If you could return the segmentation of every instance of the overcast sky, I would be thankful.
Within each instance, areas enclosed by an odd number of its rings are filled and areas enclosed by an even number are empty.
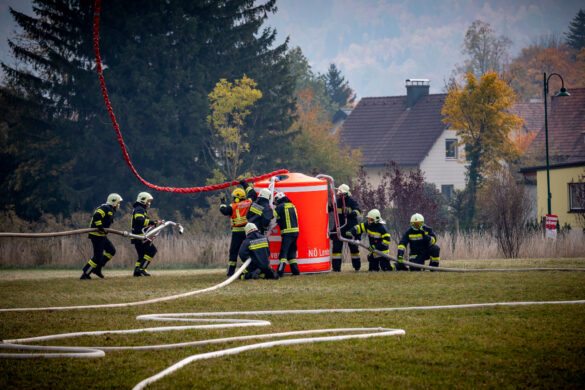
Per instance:
[[[463,62],[461,47],[465,33],[474,20],[479,19],[491,25],[498,35],[505,35],[513,41],[512,55],[518,54],[521,49],[545,34],[562,34],[567,31],[568,25],[580,9],[585,9],[585,1],[580,0],[392,0],[277,0],[278,12],[269,16],[267,23],[278,31],[277,43],[281,43],[288,35],[292,47],[299,45],[316,72],[325,73],[330,63],[336,63],[359,97],[405,95],[404,82],[406,78],[426,78],[431,80],[431,93],[440,93],[454,66]],[[11,36],[14,28],[8,10],[8,6],[30,13],[30,0],[0,0],[0,58],[5,61],[7,53],[6,37]]]

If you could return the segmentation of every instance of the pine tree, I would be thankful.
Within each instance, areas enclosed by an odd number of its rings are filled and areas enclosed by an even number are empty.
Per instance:
[[[574,18],[569,25],[569,32],[565,33],[567,40],[567,45],[578,51],[585,46],[585,11],[581,9]]]
[[[348,80],[346,81],[341,72],[334,63],[331,63],[325,76],[326,90],[333,103],[337,104],[338,109],[351,104],[355,101],[355,95],[353,91],[349,86]]]

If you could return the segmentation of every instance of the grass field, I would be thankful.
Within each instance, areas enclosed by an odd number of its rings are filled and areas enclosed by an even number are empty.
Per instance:
[[[341,327],[379,327],[404,329],[406,335],[277,347],[195,362],[151,385],[148,389],[194,389],[227,388],[263,389],[448,388],[585,388],[585,304],[563,304],[422,310],[309,314],[246,315],[239,318],[263,319],[271,322],[271,326],[212,330],[194,330],[71,338],[33,344],[84,346],[135,346],[174,343],[242,335]],[[276,281],[238,281],[215,291],[171,301],[135,307],[57,311],[0,312],[0,333],[2,340],[80,331],[142,328],[177,324],[135,320],[140,314],[298,309],[383,308],[499,302],[585,300],[585,272],[527,272],[458,274],[452,273],[356,273],[345,268],[342,273],[332,273],[286,277]],[[64,306],[130,302],[183,293],[216,285],[225,279],[223,270],[153,270],[152,278],[132,278],[127,271],[110,271],[104,280],[79,281],[79,271],[34,271],[0,270],[0,308]],[[104,358],[66,358],[0,359],[0,389],[79,389],[83,388],[130,389],[138,383],[189,356],[259,342],[247,341],[178,349],[135,351],[107,351]],[[443,261],[445,267],[516,267],[520,266],[585,267],[585,258],[570,259],[494,260],[483,262]]]

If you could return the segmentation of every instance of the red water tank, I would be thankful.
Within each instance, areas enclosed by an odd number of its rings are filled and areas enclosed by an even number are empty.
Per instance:
[[[308,176],[300,173],[288,173],[276,177],[274,192],[284,192],[297,209],[299,226],[299,236],[297,242],[297,259],[300,273],[330,272],[331,267],[330,258],[330,242],[328,236],[328,215],[327,204],[328,200],[327,191],[327,181]],[[281,238],[278,225],[269,234],[270,256],[270,262],[274,269],[278,267]],[[262,180],[254,184],[255,189],[268,188],[271,180]],[[285,272],[290,272],[290,268],[286,265]]]

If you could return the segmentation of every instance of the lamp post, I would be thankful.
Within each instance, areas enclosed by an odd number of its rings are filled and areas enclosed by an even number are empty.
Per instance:
[[[544,83],[544,98],[545,120],[545,137],[546,159],[547,188],[547,207],[548,215],[552,214],[551,213],[551,201],[550,182],[549,159],[548,129],[547,107],[548,85],[550,78],[555,75],[559,77],[562,84],[560,91],[554,95],[557,96],[570,96],[565,87],[564,86],[564,81],[561,75],[557,73],[552,73],[547,77],[546,71],[544,73],[543,81]]]

